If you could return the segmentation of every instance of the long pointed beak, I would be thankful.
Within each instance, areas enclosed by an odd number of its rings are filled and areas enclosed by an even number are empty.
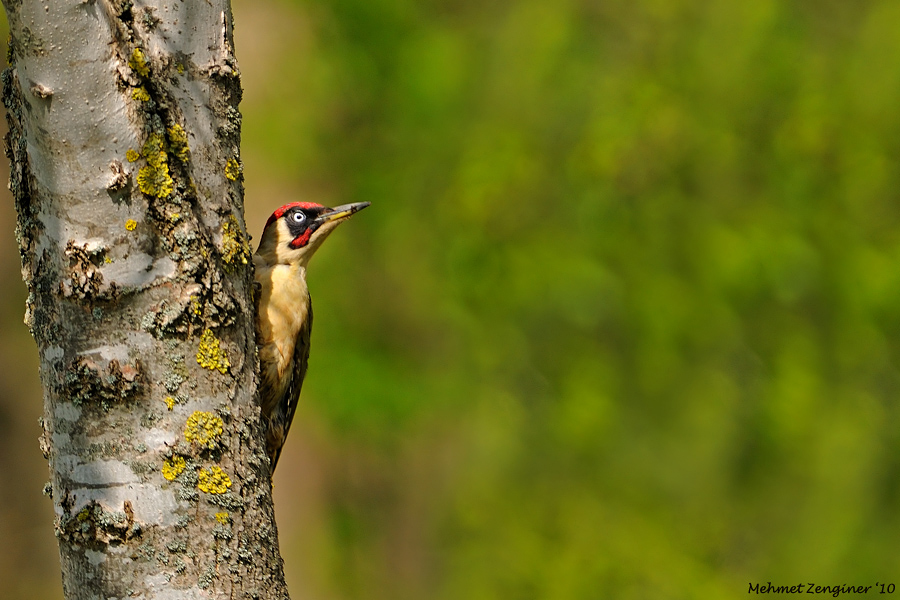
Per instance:
[[[325,212],[319,215],[315,220],[322,224],[332,221],[343,220],[349,217],[355,213],[369,206],[371,202],[361,202],[359,203],[355,203],[347,204],[332,208]]]

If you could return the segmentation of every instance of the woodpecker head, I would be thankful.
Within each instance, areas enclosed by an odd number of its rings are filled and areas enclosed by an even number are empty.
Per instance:
[[[322,243],[339,224],[360,210],[370,205],[369,202],[356,203],[330,208],[318,204],[305,202],[295,202],[283,206],[276,210],[269,218],[264,229],[256,255],[263,257],[271,264],[291,264],[298,263],[304,268]]]

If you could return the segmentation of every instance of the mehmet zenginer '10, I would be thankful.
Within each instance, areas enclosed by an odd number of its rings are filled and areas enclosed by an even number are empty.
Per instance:
[[[257,250],[253,258],[258,301],[256,331],[261,370],[259,394],[262,415],[266,428],[266,447],[273,473],[295,412],[308,364],[312,321],[312,306],[306,280],[306,273],[310,259],[328,236],[341,223],[370,204],[366,202],[349,204],[331,208],[314,203],[296,202],[279,207],[268,219]]]

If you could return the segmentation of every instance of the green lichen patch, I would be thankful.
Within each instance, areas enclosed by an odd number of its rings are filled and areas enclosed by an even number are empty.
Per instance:
[[[126,463],[135,475],[139,477],[141,481],[145,483],[149,481],[152,474],[154,474],[159,468],[157,463],[145,460],[127,460]]]
[[[190,515],[180,515],[176,520],[174,527],[177,529],[183,529],[187,527],[194,519],[194,517]]]
[[[236,107],[228,106],[226,109],[225,114],[226,118],[224,123],[219,128],[220,134],[227,137],[231,137],[239,135],[242,122],[242,116],[240,112]]]
[[[177,391],[181,385],[187,378],[187,376],[183,375],[179,372],[173,369],[173,371],[166,373],[163,382],[166,390],[173,393]],[[183,400],[179,398],[172,398],[177,403],[183,403]],[[165,401],[168,405],[168,400]]]
[[[207,499],[209,503],[213,504],[229,511],[234,512],[241,512],[245,507],[245,503],[241,498],[229,492],[212,496]]]
[[[200,495],[198,491],[194,488],[190,488],[183,484],[176,492],[176,496],[178,500],[191,503],[195,503],[199,501]],[[189,473],[192,471],[186,471]]]
[[[221,418],[211,412],[199,411],[195,411],[186,421],[184,433],[185,440],[188,442],[210,450],[216,448],[219,444],[221,436],[224,430],[224,424]]]
[[[209,565],[202,575],[199,576],[197,586],[200,589],[206,589],[210,587],[212,583],[216,578],[216,571],[214,565]]]
[[[214,538],[220,540],[227,541],[233,539],[233,534],[229,526],[220,524],[215,526],[212,533]]]
[[[172,355],[170,358],[172,368],[172,372],[177,376],[185,380],[190,376],[189,372],[183,356],[177,355]]]
[[[186,467],[186,463],[185,458],[179,455],[176,455],[171,458],[164,461],[162,469],[162,474],[164,478],[170,481],[174,480],[182,473],[183,473]]]
[[[196,358],[201,367],[213,370],[217,370],[224,375],[227,374],[230,364],[225,350],[220,347],[220,340],[213,334],[211,330],[206,329],[201,336],[199,347]]]
[[[171,151],[180,162],[187,163],[189,156],[188,134],[179,124],[175,124],[167,128],[168,141]]]
[[[187,567],[185,562],[179,557],[176,557],[174,564],[174,572],[179,575],[184,573]]]
[[[139,48],[135,48],[133,51],[128,63],[130,68],[141,77],[145,78],[149,76],[149,65],[143,51]]]
[[[219,466],[213,466],[208,468],[203,469],[198,472],[198,482],[197,486],[200,491],[211,494],[224,494],[232,484],[230,479],[224,471]]]
[[[242,177],[243,168],[240,162],[235,158],[229,158],[226,164],[225,169],[225,174],[228,179],[232,181],[236,181]]]
[[[236,266],[248,264],[250,256],[250,249],[245,239],[238,222],[232,214],[229,219],[222,224],[223,243],[223,248],[222,257],[227,270],[233,271]]]

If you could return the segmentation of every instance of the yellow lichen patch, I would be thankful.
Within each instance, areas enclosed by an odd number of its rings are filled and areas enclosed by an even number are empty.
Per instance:
[[[179,63],[176,66],[176,71],[180,74],[184,74],[185,70],[185,68],[183,64]]]
[[[85,521],[89,518],[90,514],[89,508],[85,507],[78,513],[77,518],[78,521]]]
[[[148,195],[160,198],[165,198],[174,191],[174,183],[169,174],[168,165],[164,163],[159,167],[155,167],[148,165],[141,168],[137,178],[138,185],[142,192]]]
[[[141,168],[138,174],[137,180],[139,187],[143,193],[161,198],[165,198],[174,191],[174,183],[169,174],[167,156],[164,150],[164,138],[159,134],[154,132],[149,135],[142,149],[141,155],[147,160],[147,166]]]
[[[132,219],[128,219],[125,224],[125,226],[126,230],[130,231],[134,231],[135,230],[137,226],[137,222],[136,221]]]
[[[146,102],[150,101],[150,96],[146,89],[143,86],[132,89],[132,99],[142,102]]]
[[[225,174],[228,179],[234,181],[241,177],[242,173],[242,167],[239,161],[234,158],[229,158],[226,164],[225,169]]]
[[[163,153],[162,162],[166,162],[166,160],[163,152],[165,139],[160,133],[153,132],[147,138],[142,148],[142,155],[146,156],[150,164],[156,166],[160,163],[159,154]]]
[[[190,301],[190,308],[192,313],[197,317],[201,317],[203,313],[201,302],[197,296],[191,296]]]
[[[135,162],[140,159],[140,154],[136,150],[132,149],[128,149],[126,153],[126,159],[131,163]]]
[[[214,336],[211,330],[207,329],[202,334],[196,358],[201,367],[213,370],[219,370],[223,375],[227,373],[230,363],[225,351],[220,346],[220,340]]]
[[[168,164],[167,156],[165,152],[165,138],[159,133],[154,132],[149,135],[142,148],[141,155],[146,158],[148,165],[157,168]]]
[[[219,512],[215,514],[215,518],[220,524],[225,525],[230,525],[231,519],[229,513],[225,512]]]
[[[200,470],[198,474],[198,483],[197,487],[202,491],[211,494],[221,494],[226,492],[231,485],[231,480],[223,470],[217,466],[213,466],[209,468]]]
[[[186,469],[186,462],[184,457],[176,455],[169,459],[165,460],[162,469],[162,473],[164,478],[170,481],[172,481]]]
[[[130,68],[136,72],[140,77],[147,77],[149,74],[149,67],[145,56],[143,52],[140,48],[135,48],[132,53],[129,63]]]
[[[187,162],[189,155],[188,137],[186,132],[179,124],[175,124],[167,129],[168,138],[171,151],[182,162]]]
[[[222,255],[226,268],[241,264],[248,264],[250,256],[250,249],[245,240],[236,218],[232,214],[229,219],[222,225],[223,239],[223,250]]]
[[[184,433],[185,440],[190,443],[195,443],[204,448],[213,449],[218,445],[220,437],[224,430],[224,424],[221,418],[210,412],[199,411],[195,411],[186,421]]]
[[[176,402],[175,398],[171,396],[167,396],[164,400],[164,402],[166,405],[168,409],[168,411],[172,411],[176,403]]]

